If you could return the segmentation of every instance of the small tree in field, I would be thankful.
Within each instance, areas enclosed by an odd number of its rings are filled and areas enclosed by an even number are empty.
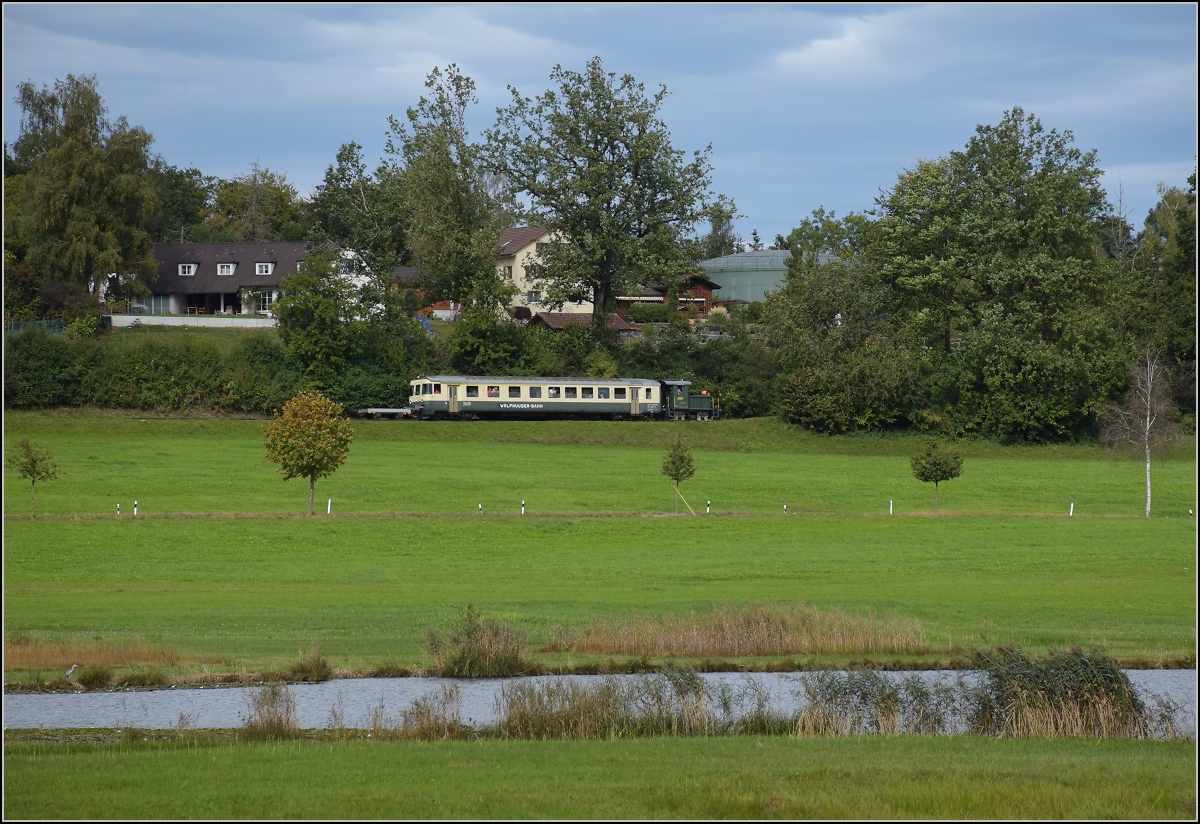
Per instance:
[[[954,479],[961,475],[963,467],[963,459],[959,452],[951,448],[941,448],[935,439],[929,437],[925,442],[925,450],[912,456],[910,463],[914,477],[921,482],[933,482],[935,486],[935,512],[938,512],[938,485],[943,481]]]
[[[1110,405],[1105,416],[1103,437],[1109,444],[1131,443],[1140,448],[1144,453],[1146,489],[1145,517],[1149,519],[1151,512],[1151,451],[1167,443],[1179,434],[1176,410],[1171,398],[1168,373],[1148,346],[1129,370],[1129,389],[1122,403]]]
[[[693,460],[690,450],[679,433],[673,443],[669,445],[662,467],[662,473],[674,481],[676,497],[675,506],[678,515],[679,489],[679,483],[691,478],[695,472]]]
[[[28,436],[23,436],[18,444],[15,452],[9,456],[7,463],[10,469],[18,473],[21,478],[31,480],[31,519],[35,518],[34,494],[36,482],[52,480],[58,478],[58,469],[53,459],[52,453],[47,449],[40,449],[33,446]]]
[[[342,418],[343,406],[325,398],[319,391],[312,390],[299,393],[285,404],[281,414],[277,413],[273,422],[263,427],[268,460],[279,465],[279,470],[285,481],[295,477],[307,478],[309,482],[308,516],[313,515],[313,501],[316,479],[330,475],[345,462],[354,432],[346,419]]]

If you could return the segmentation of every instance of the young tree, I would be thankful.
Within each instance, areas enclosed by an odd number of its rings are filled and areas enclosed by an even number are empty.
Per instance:
[[[285,404],[281,415],[277,413],[273,422],[263,427],[268,460],[279,465],[279,470],[285,481],[297,477],[309,479],[308,516],[313,515],[313,501],[316,479],[329,476],[344,463],[355,431],[342,416],[343,406],[325,398],[319,391],[312,390],[299,393]]]
[[[925,442],[925,450],[912,456],[910,463],[914,477],[921,482],[933,482],[935,486],[935,512],[938,511],[938,486],[942,481],[946,481],[959,477],[963,468],[963,460],[961,454],[953,448],[941,448],[935,439],[927,438]]]
[[[1137,362],[1129,368],[1129,389],[1122,404],[1110,404],[1105,419],[1104,438],[1109,444],[1132,443],[1143,451],[1145,462],[1146,495],[1145,518],[1151,516],[1151,451],[1178,437],[1177,411],[1171,397],[1169,375],[1149,345],[1141,353]]]
[[[15,452],[10,455],[7,462],[10,469],[18,473],[21,478],[31,480],[31,520],[35,518],[34,492],[37,481],[48,481],[58,478],[58,468],[50,451],[33,446],[28,436],[23,436],[18,444]]]
[[[679,488],[680,483],[693,477],[695,471],[693,460],[690,449],[683,439],[682,434],[677,434],[676,438],[668,447],[662,466],[662,473],[674,481],[676,500],[675,504],[676,514],[678,514]]]
[[[615,297],[638,283],[678,281],[695,263],[694,227],[710,214],[711,192],[710,148],[694,152],[690,161],[671,145],[670,134],[659,113],[667,93],[665,86],[652,96],[631,76],[605,72],[600,57],[594,57],[581,74],[555,66],[550,78],[558,87],[530,100],[510,87],[513,103],[498,112],[498,124],[487,133],[493,168],[530,197],[534,219],[549,230],[553,242],[543,248],[541,262],[531,262],[531,274],[540,279],[550,304],[589,298],[593,304],[593,328],[603,331]]]

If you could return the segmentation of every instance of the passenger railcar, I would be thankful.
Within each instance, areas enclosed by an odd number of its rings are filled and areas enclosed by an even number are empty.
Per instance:
[[[408,407],[401,409],[366,408],[357,412],[377,418],[396,417],[469,419],[486,418],[604,417],[626,419],[709,420],[720,416],[711,396],[689,394],[689,381],[663,381],[635,378],[498,377],[486,376],[419,375],[412,381]]]

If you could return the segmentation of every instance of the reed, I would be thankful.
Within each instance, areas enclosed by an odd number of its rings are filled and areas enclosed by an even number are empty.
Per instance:
[[[75,676],[76,681],[87,691],[98,690],[109,687],[113,680],[113,672],[111,668],[104,666],[90,666],[81,668]]]
[[[475,732],[467,725],[463,724],[461,717],[461,693],[457,684],[442,684],[437,691],[431,695],[415,699],[406,710],[402,710],[400,729],[404,737],[429,741],[459,739],[472,736]]]
[[[76,663],[81,667],[107,667],[113,669],[129,669],[144,666],[176,666],[182,662],[182,656],[174,650],[139,642],[125,643],[83,644],[51,642],[22,634],[14,634],[4,639],[4,667],[6,671],[66,670]]]
[[[1018,645],[1001,645],[993,649],[974,652],[974,665],[985,673],[982,682],[969,692],[969,726],[972,732],[1015,738],[1044,737],[1153,738],[1178,737],[1171,710],[1160,702],[1145,702],[1116,662],[1097,648],[1087,652],[1076,646],[1064,651],[1052,647],[1045,658],[1032,658]]]
[[[793,719],[792,732],[797,738],[842,735],[941,735],[953,733],[962,708],[961,690],[947,685],[928,686],[916,674],[897,680],[887,679],[872,669],[846,672],[821,672],[804,675],[800,680],[807,704]]]
[[[459,610],[459,621],[450,628],[445,639],[432,629],[427,632],[427,648],[436,661],[435,673],[444,677],[507,677],[527,674],[535,668],[530,658],[527,638],[523,632],[502,620],[484,617],[473,604]]]
[[[302,652],[300,659],[284,672],[285,679],[292,682],[321,682],[329,680],[333,674],[332,668],[323,654],[319,645],[314,643],[307,652]]]
[[[271,684],[252,693],[249,698],[249,710],[244,727],[240,732],[240,737],[247,740],[274,740],[300,737],[301,733],[297,723],[294,696],[286,685]]]
[[[588,653],[654,656],[758,656],[840,654],[872,655],[889,654],[924,654],[930,652],[920,622],[905,618],[881,618],[847,613],[840,609],[821,610],[803,603],[777,604],[755,602],[740,606],[723,604],[706,613],[693,612],[686,616],[667,615],[661,618],[638,615],[622,619],[597,619],[579,633],[561,630],[551,649]]]

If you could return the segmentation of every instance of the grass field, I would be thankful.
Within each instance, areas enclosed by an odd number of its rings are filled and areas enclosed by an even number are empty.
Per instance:
[[[360,422],[347,465],[316,487],[318,500],[333,497],[335,518],[300,519],[307,493],[301,482],[283,483],[263,455],[260,421],[116,418],[75,412],[6,415],[6,440],[26,435],[55,452],[65,477],[38,486],[38,521],[28,520],[28,487],[5,473],[5,633],[72,644],[153,644],[229,666],[267,669],[283,665],[317,641],[336,666],[422,665],[425,628],[445,625],[467,602],[522,626],[541,644],[559,627],[636,612],[659,615],[755,601],[793,601],[921,621],[934,660],[946,660],[950,647],[1015,642],[1031,647],[1102,643],[1115,657],[1157,659],[1195,658],[1195,522],[1185,514],[1195,501],[1195,462],[1187,448],[1156,464],[1155,519],[1141,519],[1141,467],[1093,446],[1014,448],[967,442],[965,474],[943,486],[941,517],[931,517],[932,489],[911,479],[907,458],[921,443],[911,436],[818,438],[763,419],[684,426],[696,445],[697,476],[682,487],[695,509],[712,499],[713,517],[653,517],[674,511],[671,486],[658,472],[665,444],[679,425],[599,422],[473,423]],[[550,664],[580,664],[581,656],[542,653]]]
[[[1126,819],[1130,820],[1195,819],[1196,750],[1193,742],[1065,740],[999,740],[979,738],[861,738],[809,740],[746,737],[718,739],[649,739],[610,741],[501,741],[422,743],[351,743],[300,741],[265,743],[134,742],[94,744],[5,743],[4,816],[18,819],[447,818],[553,819],[738,818]]]

